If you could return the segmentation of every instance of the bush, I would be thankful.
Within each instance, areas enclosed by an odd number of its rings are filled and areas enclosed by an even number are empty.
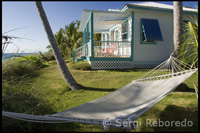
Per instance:
[[[26,62],[33,63],[38,66],[38,67],[42,65],[42,61],[41,61],[39,56],[33,56],[29,55],[31,56],[25,56],[20,58],[14,59],[17,61],[22,62]]]
[[[52,51],[49,51],[43,54],[44,57],[41,58],[48,61],[55,60],[55,57]]]
[[[91,70],[91,67],[89,63],[87,62],[89,61],[80,61],[82,62],[78,62],[72,63],[71,61],[71,66],[73,69],[80,70]]]
[[[42,63],[39,57],[33,56],[25,56],[23,57],[17,58],[8,60],[3,62],[2,65],[2,79],[5,80],[10,80],[20,78],[20,77],[32,74],[42,66]]]

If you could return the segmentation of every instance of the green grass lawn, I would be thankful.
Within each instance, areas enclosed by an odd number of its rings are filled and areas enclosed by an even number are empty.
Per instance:
[[[134,80],[140,77],[148,71],[148,69],[126,70],[93,70],[89,71],[73,70],[70,67],[68,62],[70,70],[76,81],[84,87],[83,89],[75,91],[71,91],[69,87],[67,87],[63,79],[60,70],[54,60],[51,64],[39,70],[35,76],[23,80],[19,83],[13,85],[12,89],[2,90],[2,108],[7,111],[11,111],[16,112],[40,115],[50,114],[60,112],[88,102],[108,94],[120,88]],[[137,121],[142,123],[140,126],[134,130],[124,130],[116,128],[110,128],[110,131],[131,131],[136,132],[143,131],[198,131],[198,104],[195,92],[192,84],[193,82],[198,83],[198,78],[197,74],[194,74],[182,84],[174,91],[138,118]],[[3,117],[2,120],[2,127],[3,131],[85,131],[104,131],[102,126],[87,124],[82,124],[75,122],[56,124],[33,123],[21,121]],[[150,119],[152,121],[158,121],[159,119],[163,121],[182,121],[185,119],[193,123],[192,127],[156,127],[146,126],[146,119]]]

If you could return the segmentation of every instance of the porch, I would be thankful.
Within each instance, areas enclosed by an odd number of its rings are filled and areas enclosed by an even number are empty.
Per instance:
[[[100,63],[102,67],[106,69],[105,65],[112,64],[124,64],[129,64],[133,62],[133,24],[134,12],[124,13],[125,12],[114,11],[110,11],[88,10],[84,10],[81,20],[79,31],[83,31],[83,45],[73,51],[73,61],[76,62],[82,61],[84,60],[88,60],[91,65],[98,64]],[[119,30],[120,33],[121,31],[123,27],[121,25],[123,24],[126,23],[125,28],[126,26],[128,30],[128,28],[131,23],[131,28],[129,34],[130,37],[128,39],[128,32],[123,34],[121,38],[116,39],[112,38],[106,40],[101,37],[101,40],[98,41],[94,40],[94,34],[98,33],[111,32],[112,28],[116,28],[117,25],[120,25]],[[128,22],[128,18],[129,20],[130,18],[129,23]],[[122,68],[124,67],[119,67]]]
[[[92,57],[91,50],[93,53],[93,59],[98,58],[108,58],[106,59],[113,58],[122,58],[120,59],[126,58],[130,58],[131,56],[131,42],[123,41],[95,41],[93,42],[94,44],[92,51],[91,48],[91,42],[89,42],[78,48],[73,51],[73,61],[78,61],[76,62],[86,59],[90,59],[88,58]]]

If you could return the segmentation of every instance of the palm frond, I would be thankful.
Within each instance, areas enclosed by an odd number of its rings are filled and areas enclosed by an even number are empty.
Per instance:
[[[198,25],[197,21],[194,20],[195,23],[188,22],[185,26],[185,28],[183,36],[183,44],[181,46],[180,53],[181,57],[180,55],[181,60],[187,62],[189,65],[190,63],[192,67],[195,66],[197,66],[198,62]]]

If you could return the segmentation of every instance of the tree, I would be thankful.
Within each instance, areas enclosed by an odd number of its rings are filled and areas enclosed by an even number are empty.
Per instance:
[[[80,25],[80,21],[75,21],[77,22],[72,22],[68,25],[70,26],[65,26],[65,30],[64,33],[65,31],[66,42],[69,49],[70,47],[71,52],[72,51],[77,48],[81,45],[83,41],[82,36],[82,32],[79,32],[78,30]]]
[[[186,23],[184,29],[183,40],[183,44],[181,45],[180,52],[180,56],[181,60],[191,65],[191,67],[196,66],[194,67],[198,67],[198,23],[196,19],[194,19],[194,23],[190,22]]]
[[[98,34],[94,34],[94,41],[101,41],[101,33],[96,33]]]
[[[55,58],[60,69],[65,82],[72,90],[77,90],[81,88],[81,87],[75,80],[72,76],[66,65],[60,52],[55,39],[53,34],[49,23],[44,10],[42,5],[41,1],[36,1],[35,3],[40,17],[43,24],[43,26],[45,30],[49,41],[53,51]]]
[[[61,29],[54,35],[56,40],[56,42],[63,56],[67,55],[67,51],[68,53],[67,49],[67,45],[65,39],[64,33],[64,29],[63,28],[59,28]]]
[[[174,1],[173,4],[174,8],[173,6],[173,11],[174,27],[174,38],[173,36],[174,42],[173,41],[174,46],[174,50],[172,54],[173,57],[177,57],[179,55],[180,47],[181,43],[182,45],[182,37],[183,31],[182,22],[183,24],[182,20],[183,22],[182,7],[182,1]]]

